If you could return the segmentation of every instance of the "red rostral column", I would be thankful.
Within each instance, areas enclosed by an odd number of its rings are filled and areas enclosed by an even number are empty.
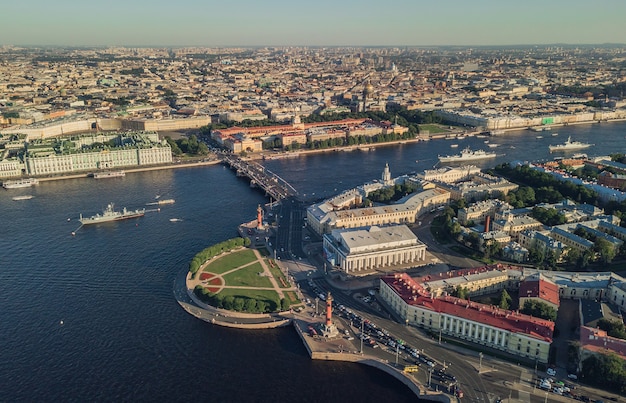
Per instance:
[[[326,327],[330,327],[332,323],[332,303],[333,299],[331,294],[329,290],[326,300]]]
[[[262,229],[262,209],[260,205],[258,205],[257,210],[257,229]]]

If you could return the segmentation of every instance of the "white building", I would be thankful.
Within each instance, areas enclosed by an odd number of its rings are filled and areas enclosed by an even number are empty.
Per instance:
[[[325,234],[323,238],[323,245],[326,258],[331,264],[350,274],[358,274],[375,269],[412,264],[424,260],[425,256],[426,246],[421,242],[417,238],[405,224],[385,227],[372,226],[367,228],[347,229],[335,229],[329,234]]]

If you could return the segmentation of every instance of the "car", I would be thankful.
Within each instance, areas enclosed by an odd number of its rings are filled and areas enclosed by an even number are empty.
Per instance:
[[[552,389],[552,388],[550,383],[546,381],[542,381],[539,386],[542,389],[548,390]]]
[[[567,377],[572,380],[576,380],[578,379],[576,374],[568,374]]]
[[[558,395],[562,395],[563,394],[563,390],[560,388],[557,387],[553,388],[552,392]]]
[[[546,371],[546,373],[550,376],[555,376],[556,374],[556,370],[552,368],[548,368]]]

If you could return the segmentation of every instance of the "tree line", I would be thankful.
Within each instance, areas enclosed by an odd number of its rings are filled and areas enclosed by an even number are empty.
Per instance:
[[[194,294],[204,302],[217,308],[240,312],[257,313],[265,313],[283,311],[289,310],[290,303],[285,298],[279,299],[257,299],[245,296],[240,296],[224,295],[221,293],[214,294],[201,285],[197,285],[194,290]]]
[[[244,246],[248,246],[250,242],[249,238],[236,237],[208,247],[196,254],[189,264],[189,271],[192,275],[193,279],[201,266],[207,261],[213,257],[225,252],[228,252],[234,249]]]
[[[171,149],[174,156],[179,156],[184,154],[191,155],[206,155],[210,152],[207,146],[204,142],[199,141],[196,135],[191,134],[188,138],[186,137],[180,139],[174,140],[171,137],[167,136],[165,138],[169,145]]]

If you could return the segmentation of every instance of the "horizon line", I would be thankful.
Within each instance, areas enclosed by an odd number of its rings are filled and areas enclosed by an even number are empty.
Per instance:
[[[442,48],[451,47],[460,48],[513,47],[550,46],[626,46],[626,43],[614,42],[592,43],[575,43],[556,42],[552,43],[529,43],[507,44],[476,44],[468,45],[454,44],[422,45],[394,44],[378,45],[358,45],[354,44],[334,45],[278,45],[274,44],[256,45],[211,45],[171,44],[167,45],[147,44],[136,45],[126,44],[84,44],[80,45],[60,44],[0,44],[1,47],[47,47],[70,48],[108,48],[112,47],[135,48],[266,48],[270,47],[281,48]]]

